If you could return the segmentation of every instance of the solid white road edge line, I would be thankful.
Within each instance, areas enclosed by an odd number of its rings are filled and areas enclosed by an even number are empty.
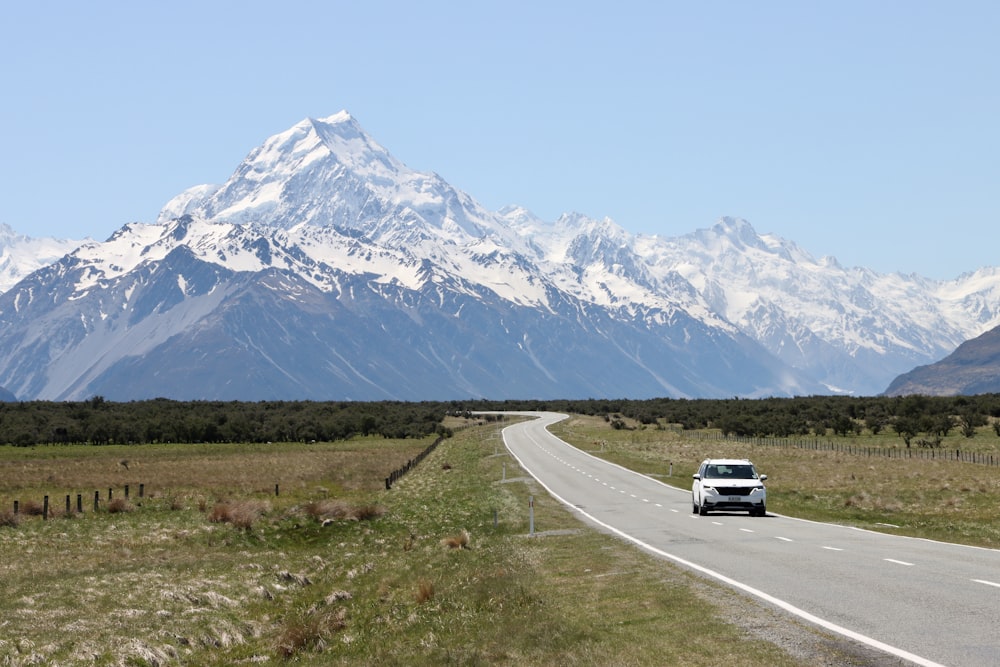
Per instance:
[[[659,549],[599,520],[581,509],[571,504],[554,492],[531,471],[508,446],[508,450],[526,472],[532,476],[552,497],[570,509],[586,517],[594,523],[647,551],[709,576],[772,604],[802,619],[838,634],[924,667],[945,667],[945,666],[848,629],[816,616],[785,601],[705,567]],[[507,446],[505,436],[503,443]]]

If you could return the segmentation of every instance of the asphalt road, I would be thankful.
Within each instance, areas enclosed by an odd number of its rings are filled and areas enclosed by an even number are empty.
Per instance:
[[[550,494],[589,521],[632,542],[646,550],[751,594],[817,625],[915,664],[979,667],[1000,664],[1000,551],[889,535],[775,515],[751,518],[744,513],[713,513],[703,517],[692,513],[690,479],[669,479],[677,488],[606,462],[565,443],[548,432],[546,426],[566,416],[552,413],[535,413],[539,418],[507,427],[503,432],[504,442],[514,457]]]

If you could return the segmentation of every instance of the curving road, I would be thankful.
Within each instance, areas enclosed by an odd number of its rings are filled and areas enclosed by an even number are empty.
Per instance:
[[[689,480],[677,479],[678,489],[589,455],[550,434],[545,427],[567,416],[553,413],[524,413],[538,418],[504,428],[503,437],[509,452],[549,493],[593,523],[657,554],[763,599],[824,628],[876,648],[914,664],[978,667],[1000,663],[1000,551],[888,535],[842,526],[805,521],[772,514],[763,518],[721,513],[701,517],[692,513]]]

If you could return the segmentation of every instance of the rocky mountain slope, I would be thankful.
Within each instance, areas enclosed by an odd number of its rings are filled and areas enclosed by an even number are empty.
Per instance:
[[[680,238],[632,235],[612,222],[570,213],[549,224],[516,206],[492,213],[433,174],[412,171],[375,142],[349,114],[341,113],[325,119],[306,119],[252,151],[225,184],[192,188],[169,201],[155,224],[127,224],[104,243],[91,242],[25,278],[0,296],[0,382],[22,398],[78,399],[98,394],[117,400],[153,397],[231,399],[419,399],[534,397],[764,396],[839,392],[878,393],[898,374],[941,357],[965,340],[996,325],[1000,274],[988,268],[946,283],[841,267],[831,258],[816,260],[790,242],[757,233],[747,222],[733,218]]]
[[[932,364],[918,367],[896,378],[887,388],[886,393],[893,396],[914,394],[935,395],[970,395],[988,393],[1000,393],[1000,328],[995,328],[977,337],[963,343],[953,352],[943,359]]]

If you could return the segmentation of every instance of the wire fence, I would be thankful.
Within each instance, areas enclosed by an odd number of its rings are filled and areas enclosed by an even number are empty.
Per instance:
[[[401,478],[418,464],[438,446],[443,441],[444,437],[440,436],[414,458],[410,460],[405,464],[391,473],[385,479],[385,489],[390,490],[393,484]]]
[[[992,466],[1000,466],[1000,455],[991,452],[971,451],[930,447],[913,447],[899,448],[866,446],[849,443],[832,442],[828,440],[779,438],[698,433],[695,437],[705,440],[721,440],[768,447],[838,452],[851,455],[875,458],[954,461]]]

